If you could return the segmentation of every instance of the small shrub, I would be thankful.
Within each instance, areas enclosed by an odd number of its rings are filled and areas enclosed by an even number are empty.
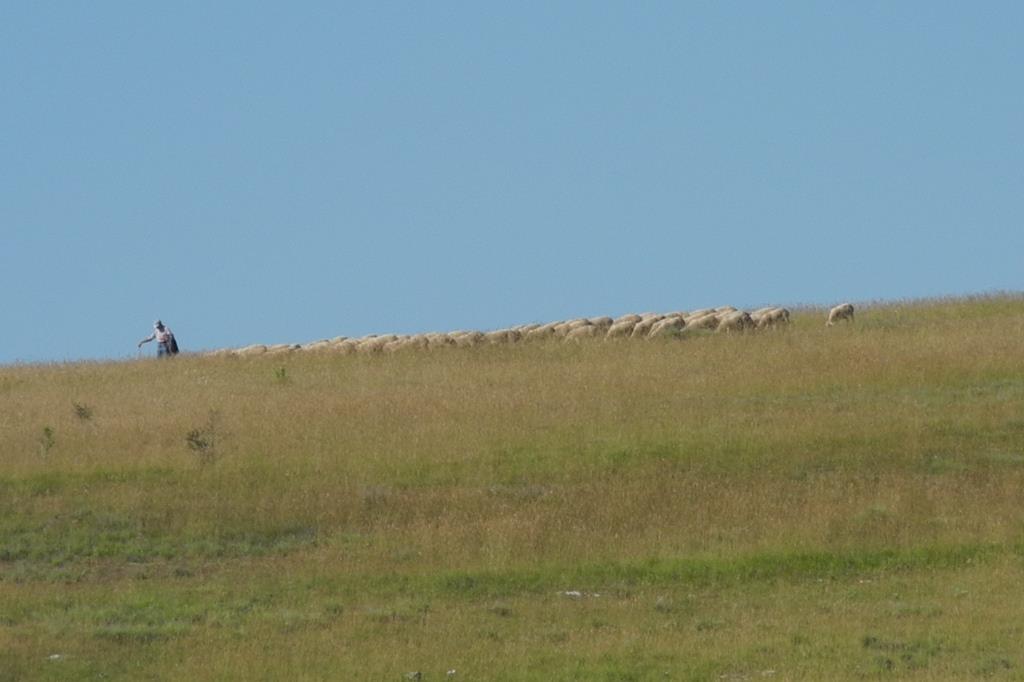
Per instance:
[[[82,421],[90,421],[93,415],[93,412],[92,408],[86,405],[75,402],[73,404],[76,417]]]
[[[56,445],[55,430],[49,425],[43,427],[41,435],[39,439],[40,452],[45,455]]]
[[[219,413],[215,410],[211,410],[206,423],[201,427],[190,430],[185,437],[185,441],[188,448],[197,455],[200,464],[208,464],[213,462],[217,456],[216,448],[219,428]]]

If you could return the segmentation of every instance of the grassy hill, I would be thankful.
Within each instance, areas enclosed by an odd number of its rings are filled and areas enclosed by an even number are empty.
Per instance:
[[[424,680],[695,679],[1023,678],[1024,670],[1024,351],[1024,297],[1006,296],[877,305],[858,312],[857,323],[825,329],[822,311],[797,311],[786,330],[668,340],[455,348],[379,356],[298,354],[249,358],[178,357],[172,360],[0,367],[0,679],[400,679],[417,670]]]

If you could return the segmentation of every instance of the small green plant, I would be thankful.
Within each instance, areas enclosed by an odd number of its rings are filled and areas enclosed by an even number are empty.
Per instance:
[[[200,464],[211,464],[216,458],[217,454],[216,449],[219,427],[219,412],[215,410],[210,410],[207,421],[203,426],[190,430],[185,437],[185,441],[188,448],[197,455]]]
[[[288,382],[289,378],[285,367],[281,367],[274,370],[274,374],[276,381],[283,384]]]
[[[76,417],[82,421],[88,421],[92,419],[93,413],[92,407],[74,402],[73,405]]]
[[[48,425],[43,427],[39,442],[41,453],[45,455],[56,445],[55,430],[50,426]]]

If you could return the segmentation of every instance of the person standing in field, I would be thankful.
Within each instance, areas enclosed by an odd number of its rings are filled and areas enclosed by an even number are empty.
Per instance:
[[[159,319],[154,322],[154,330],[152,334],[138,343],[139,349],[144,344],[154,340],[158,342],[157,349],[158,357],[169,357],[178,353],[177,343],[171,330],[167,327]]]

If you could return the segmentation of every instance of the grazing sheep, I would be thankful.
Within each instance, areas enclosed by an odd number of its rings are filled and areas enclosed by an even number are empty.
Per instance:
[[[587,324],[589,325],[581,325],[571,329],[565,337],[565,342],[576,341],[588,338],[594,338],[605,334],[603,327]]]
[[[656,323],[651,329],[647,338],[665,338],[676,337],[685,328],[686,324],[684,320],[678,316],[669,316],[664,319]]]
[[[664,318],[662,315],[655,315],[651,317],[646,317],[635,325],[631,334],[631,338],[646,338],[654,326]]]
[[[388,343],[386,346],[391,346],[392,349],[417,348],[426,348],[428,344],[426,335],[418,334],[417,335],[403,336]]]
[[[416,340],[420,347],[424,347],[432,349],[456,345],[456,341],[450,334],[438,333],[431,333],[433,334],[419,335],[414,336],[413,339]]]
[[[398,339],[398,335],[390,334],[381,336],[371,336],[360,341],[356,346],[356,352],[363,354],[373,354],[381,352],[385,345]]]
[[[358,339],[346,339],[340,343],[335,345],[334,351],[343,355],[350,355],[355,352],[355,349],[359,347],[359,343]]]
[[[652,338],[677,336],[691,329],[726,332],[769,328],[790,323],[790,310],[776,306],[766,306],[748,314],[730,305],[684,312],[624,314],[616,318],[604,316],[540,323],[530,323],[488,332],[470,331],[435,332],[411,335],[382,335],[372,334],[357,338],[342,336],[300,344],[251,345],[242,348],[208,352],[207,355],[245,356],[282,354],[297,351],[313,353],[330,351],[341,354],[394,352],[408,348],[431,349],[451,346],[468,347],[484,343],[495,344],[514,343],[524,339],[535,340],[558,338],[574,341],[590,338]],[[853,305],[845,303],[830,310],[826,324],[830,326],[842,320],[854,321]]]
[[[375,336],[374,338],[365,339],[358,342],[355,347],[355,352],[359,354],[367,354],[380,352],[385,344],[388,343],[388,340],[378,342]]]
[[[338,343],[332,345],[331,350],[336,353],[343,355],[349,355],[355,353],[359,342],[354,339],[346,339]]]
[[[587,319],[580,318],[558,323],[554,329],[554,335],[563,338],[575,329],[587,326],[592,326]]]
[[[790,319],[790,313],[788,309],[779,307],[775,307],[757,311],[751,314],[757,328],[762,329],[781,325],[788,324]]]
[[[754,327],[755,325],[749,314],[743,311],[726,312],[721,318],[718,326],[716,332],[724,332],[743,331]]]
[[[716,313],[711,312],[698,315],[694,315],[687,319],[686,329],[698,329],[713,330],[718,328],[720,321],[720,317]]]
[[[456,346],[462,348],[479,345],[485,342],[485,336],[482,332],[476,331],[471,331],[452,336]]]
[[[277,355],[288,354],[300,348],[299,344],[274,344],[266,347],[265,355]]]
[[[626,338],[630,336],[634,328],[640,321],[639,316],[635,316],[637,320],[629,319],[614,323],[606,332],[606,338],[612,339],[617,338]]]
[[[331,347],[331,342],[328,340],[322,340],[302,346],[299,350],[306,352],[317,352],[326,350]]]
[[[487,343],[494,344],[502,344],[508,342],[507,330],[501,329],[503,330],[495,330],[484,333],[484,339]]]
[[[500,344],[513,343],[520,340],[522,335],[517,331],[513,329],[500,329],[484,334],[484,337],[487,342],[493,344]]]
[[[567,321],[563,321],[555,324],[553,328],[553,335],[560,338],[564,338],[567,333],[572,329],[571,323]]]
[[[843,303],[832,308],[829,313],[826,323],[826,326],[832,326],[837,322],[844,320],[852,322],[854,321],[854,306],[849,303]]]
[[[529,330],[524,334],[524,338],[531,340],[535,340],[549,338],[555,334],[555,330],[559,323],[548,323]]]

